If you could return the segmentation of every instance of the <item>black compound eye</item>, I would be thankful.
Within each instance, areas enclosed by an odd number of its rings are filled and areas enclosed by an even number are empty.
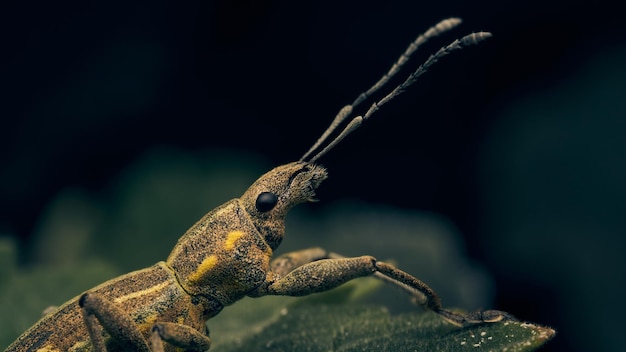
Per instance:
[[[262,193],[258,195],[255,205],[257,210],[262,213],[269,211],[274,208],[278,201],[278,197],[273,193],[269,192],[262,192]]]

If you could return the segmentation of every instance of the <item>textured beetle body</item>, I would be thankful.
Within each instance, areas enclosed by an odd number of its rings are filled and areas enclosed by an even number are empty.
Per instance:
[[[167,262],[176,272],[181,283],[187,292],[196,296],[203,296],[210,300],[212,307],[209,316],[215,315],[223,306],[228,305],[240,299],[247,293],[264,282],[269,268],[272,250],[253,228],[249,217],[242,208],[239,199],[230,201],[207,214],[190,229],[180,240],[170,255]]]
[[[204,308],[192,299],[178,283],[175,273],[162,261],[152,267],[130,273],[106,282],[90,290],[103,295],[112,301],[123,305],[131,318],[135,321],[139,330],[147,336],[153,323],[158,319],[180,322],[198,329],[204,329]],[[59,307],[56,311],[45,316],[18,339],[6,351],[92,351],[91,345],[78,302],[78,296]],[[116,350],[111,345],[111,351]]]
[[[273,251],[282,243],[285,232],[285,216],[294,205],[315,200],[315,190],[327,176],[326,170],[315,162],[367,119],[381,106],[405,90],[431,65],[451,51],[477,43],[491,35],[485,32],[470,34],[443,47],[389,94],[373,104],[364,115],[354,117],[338,135],[313,156],[309,158],[352,112],[354,108],[385,84],[400,68],[423,41],[459,24],[461,20],[452,18],[440,22],[415,40],[381,80],[340,111],[329,128],[300,160],[273,169],[255,181],[241,197],[228,202],[205,215],[181,237],[165,262],[110,280],[80,295],[46,316],[8,347],[7,352],[97,351],[108,352],[125,350],[142,352],[187,351],[206,351],[211,345],[205,326],[206,320],[219,313],[223,308],[246,296],[256,297],[270,295],[302,296],[331,289],[355,278],[373,275],[390,283],[407,292],[415,302],[433,311],[456,326],[513,319],[506,312],[490,311],[463,314],[444,309],[437,294],[423,282],[407,273],[367,255],[350,258],[319,248],[312,248],[284,254],[272,260]]]
[[[294,205],[310,199],[313,191],[327,175],[323,168],[302,162],[295,162],[274,169],[259,178],[240,198],[231,200],[206,214],[181,237],[166,261],[145,269],[136,271],[108,281],[90,290],[123,307],[145,338],[149,338],[153,324],[157,322],[170,322],[187,325],[204,334],[206,320],[220,312],[223,307],[231,304],[249,294],[266,282],[273,280],[270,264],[274,248],[280,244],[284,231],[284,215]],[[91,345],[78,302],[80,297],[75,297],[54,312],[47,315],[19,338],[7,351],[91,351]],[[272,192],[283,195],[271,211],[261,215],[256,208],[257,193]],[[108,346],[109,351],[115,350],[114,346]]]

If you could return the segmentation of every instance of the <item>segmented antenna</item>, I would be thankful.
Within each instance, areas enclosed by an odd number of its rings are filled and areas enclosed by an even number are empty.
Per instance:
[[[313,163],[329,151],[348,135],[355,130],[366,120],[383,105],[402,93],[433,65],[440,59],[453,51],[470,45],[477,44],[491,36],[490,32],[477,32],[464,36],[441,48],[408,76],[406,80],[377,102],[374,102],[364,115],[354,117],[338,135],[320,151],[307,161]],[[407,62],[418,47],[430,39],[452,29],[461,23],[461,18],[448,18],[430,28],[414,40],[392,66],[389,71],[370,88],[358,96],[352,104],[344,106],[321,136],[307,152],[299,160],[306,161],[309,156],[323,144],[326,140],[352,113],[356,107],[380,89],[395,75],[399,72],[403,65]]]

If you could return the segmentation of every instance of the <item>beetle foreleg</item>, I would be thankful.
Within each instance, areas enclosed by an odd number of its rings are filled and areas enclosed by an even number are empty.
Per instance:
[[[493,310],[480,311],[467,314],[462,314],[447,310],[442,307],[440,299],[434,291],[430,287],[420,280],[409,274],[389,264],[382,262],[376,262],[377,274],[376,276],[403,289],[413,296],[414,302],[423,306],[437,313],[452,324],[459,326],[463,326],[481,323],[488,323],[506,320],[517,320],[515,317],[503,311]]]
[[[365,256],[354,258],[346,258],[336,253],[328,252],[321,248],[317,247],[288,253],[275,258],[271,264],[272,275],[266,284],[258,288],[251,296],[274,295],[302,296],[331,289],[355,278],[373,275],[402,289],[411,295],[414,302],[435,312],[454,325],[461,326],[487,322],[494,322],[504,320],[516,320],[513,316],[505,312],[490,310],[466,314],[456,313],[443,308],[439,297],[430,287],[420,280],[405,272],[389,264],[381,262],[370,256]]]
[[[308,263],[323,259],[336,258],[343,257],[332,253],[331,253],[320,247],[315,247],[307,249],[285,253],[273,259],[270,264],[270,270],[275,274],[281,277],[286,275],[296,268]]]
[[[362,277],[371,275],[376,271],[375,264],[375,258],[367,256],[352,258],[324,259],[311,262],[300,266],[291,271],[283,277],[272,272],[274,278],[269,280],[250,294],[250,296],[277,295],[298,296],[302,296],[331,289],[358,277]]]

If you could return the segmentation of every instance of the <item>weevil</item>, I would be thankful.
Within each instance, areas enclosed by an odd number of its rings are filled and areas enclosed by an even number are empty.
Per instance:
[[[342,108],[326,131],[299,160],[277,167],[263,175],[250,186],[241,197],[229,201],[206,214],[180,238],[167,259],[147,268],[112,279],[79,295],[45,316],[7,348],[6,352],[29,351],[86,351],[109,352],[123,350],[153,352],[181,350],[194,351],[208,351],[211,342],[206,326],[207,320],[216,315],[225,307],[243,298],[270,295],[302,296],[331,289],[355,278],[373,275],[407,292],[415,303],[433,311],[450,323],[459,326],[516,319],[506,312],[491,310],[462,314],[444,308],[437,294],[423,282],[398,268],[369,256],[348,258],[321,248],[313,248],[288,253],[272,258],[285,233],[284,219],[292,206],[314,200],[316,188],[327,178],[327,170],[316,162],[359,126],[384,104],[404,91],[435,62],[452,51],[478,43],[491,36],[488,32],[472,33],[454,41],[438,50],[387,95],[372,104],[365,114],[351,118],[340,133],[338,128],[352,115],[353,110],[386,84],[402,67],[422,43],[457,26],[461,21],[456,18],[449,18],[432,27],[416,38],[382,78],[369,89],[357,97],[353,103]],[[336,136],[327,142],[331,134]]]

